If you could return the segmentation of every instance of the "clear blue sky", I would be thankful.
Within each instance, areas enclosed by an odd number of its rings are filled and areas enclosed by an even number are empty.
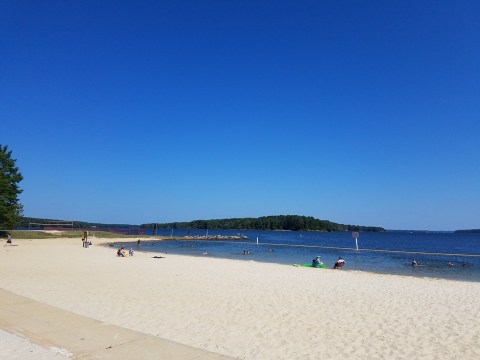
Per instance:
[[[0,2],[0,144],[9,145],[24,177],[22,199],[25,216],[117,223],[163,222],[286,214],[306,215],[342,223],[380,226],[390,229],[448,230],[480,227],[480,2],[474,1],[20,1],[8,0]]]

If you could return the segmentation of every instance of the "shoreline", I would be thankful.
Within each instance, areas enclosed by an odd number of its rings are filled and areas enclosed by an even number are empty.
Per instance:
[[[132,248],[136,252],[150,252],[153,254],[166,254],[161,251],[153,251],[145,250],[145,244],[167,241],[206,242],[216,243],[217,242],[224,242],[228,244],[258,245],[255,243],[248,243],[232,241],[196,239],[179,237],[173,238],[150,239],[142,240],[142,245],[139,249],[134,241],[123,240],[115,242],[113,246],[111,244],[102,244],[102,246],[108,246],[115,247],[129,244],[127,247]],[[450,277],[411,273],[406,273],[381,271],[348,268],[348,265],[343,271],[382,275],[401,276],[430,279],[457,281],[469,283],[478,283],[480,280],[472,277],[465,278],[452,276]],[[174,255],[190,257],[207,257],[214,258],[237,261],[250,261],[258,263],[264,263],[288,266],[293,266],[295,263],[285,262],[281,261],[277,262],[259,259],[231,256],[226,256],[206,254],[190,254],[168,253]],[[377,252],[392,253],[436,255],[440,253],[430,252],[418,252],[391,250],[359,249],[360,252]],[[327,246],[309,246],[314,248],[331,250],[331,249],[355,251],[355,248],[347,248]],[[287,246],[297,246],[290,244],[268,243],[259,243],[259,245],[276,247]],[[476,258],[480,257],[480,254],[447,254],[441,253],[443,255],[460,256]],[[326,269],[332,269],[334,266],[327,266]],[[411,265],[406,268],[411,270]],[[310,262],[307,258],[304,262]]]
[[[163,258],[152,258],[160,253],[136,251],[134,257],[116,258],[116,249],[107,246],[111,242],[119,243],[126,239],[95,239],[92,247],[83,249],[80,239],[17,240],[18,247],[3,247],[0,253],[0,269],[5,276],[0,279],[0,287],[31,299],[101,321],[209,351],[243,359],[308,359],[342,357],[349,359],[404,358],[450,359],[460,355],[466,360],[480,357],[480,314],[477,303],[480,296],[480,284],[453,280],[372,273],[354,270],[340,271],[325,269],[318,271],[279,264],[208,257],[165,254]]]

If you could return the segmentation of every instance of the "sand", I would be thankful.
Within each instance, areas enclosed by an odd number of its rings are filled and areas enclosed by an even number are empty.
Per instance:
[[[291,266],[201,257],[190,257],[166,254],[162,259],[151,258],[159,253],[137,253],[132,257],[116,258],[116,248],[100,247],[96,238],[93,247],[83,249],[81,239],[44,239],[40,240],[13,240],[18,246],[0,246],[0,288],[91,318],[214,352],[244,359],[331,359],[340,357],[344,359],[476,359],[480,358],[480,282],[468,282],[376,274],[344,270],[300,268]]]

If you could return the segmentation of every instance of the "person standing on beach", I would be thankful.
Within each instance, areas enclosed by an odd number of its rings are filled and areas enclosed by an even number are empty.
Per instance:
[[[82,244],[83,242],[83,247],[87,247],[88,241],[87,242],[88,237],[88,233],[89,232],[85,231],[83,233]]]
[[[8,234],[6,243],[8,244],[6,245],[12,245],[12,238],[10,234]]]

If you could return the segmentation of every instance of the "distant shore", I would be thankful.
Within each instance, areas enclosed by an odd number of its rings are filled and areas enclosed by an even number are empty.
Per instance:
[[[337,270],[300,268],[283,265],[202,257],[190,257],[166,254],[155,258],[153,253],[135,253],[133,257],[120,258],[115,255],[116,250],[99,244],[120,243],[126,239],[92,239],[94,245],[85,249],[78,238],[16,240],[16,247],[2,246],[0,252],[0,287],[26,297],[102,321],[211,351],[244,359],[316,359],[320,358],[367,359],[377,358],[480,359],[480,314],[478,310],[480,283],[472,283]]]

